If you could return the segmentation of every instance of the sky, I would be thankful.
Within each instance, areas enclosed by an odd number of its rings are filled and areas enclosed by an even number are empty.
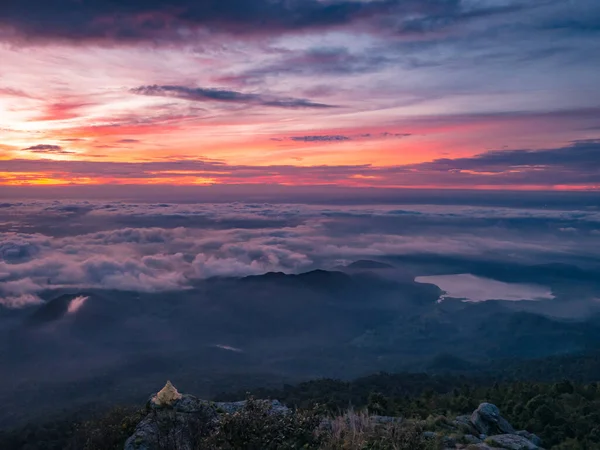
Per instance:
[[[600,190],[600,3],[596,0],[298,0],[12,0],[0,2],[0,186],[70,185],[173,185],[208,186],[235,185],[336,186],[340,187],[565,190]]]

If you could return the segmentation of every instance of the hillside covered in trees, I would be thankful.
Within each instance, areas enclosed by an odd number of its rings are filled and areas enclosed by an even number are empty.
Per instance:
[[[269,422],[265,415],[252,412],[227,418],[230,440],[211,448],[261,448],[264,442],[257,447],[246,447],[235,439],[253,439],[265,433],[265,427],[279,430],[276,438],[290,446],[272,448],[294,448],[301,441],[310,448],[327,448],[306,436],[313,436],[306,427],[316,428],[316,417],[347,418],[348,410],[360,415],[362,410],[372,415],[402,417],[417,427],[412,431],[403,429],[402,433],[417,433],[420,437],[425,430],[436,429],[460,415],[469,414],[483,401],[497,405],[506,419],[517,429],[527,430],[542,438],[543,448],[561,450],[591,450],[600,448],[600,388],[597,355],[591,354],[548,358],[537,361],[505,361],[503,371],[490,372],[484,367],[472,372],[459,371],[440,373],[380,373],[350,381],[327,379],[316,380],[274,389],[253,389],[252,397],[277,399],[294,410],[294,418],[286,422]],[[6,450],[29,449],[85,449],[89,450],[120,449],[145,414],[141,405],[130,405],[91,415],[84,412],[48,422],[40,422],[0,432],[1,448]],[[214,401],[235,401],[248,396],[245,391],[218,394]],[[430,448],[435,444],[414,439],[411,450]],[[390,448],[381,443],[394,437],[378,435],[372,439],[384,440],[372,448]],[[451,364],[451,358],[442,358],[437,363]],[[333,446],[329,448],[352,449],[360,447]]]

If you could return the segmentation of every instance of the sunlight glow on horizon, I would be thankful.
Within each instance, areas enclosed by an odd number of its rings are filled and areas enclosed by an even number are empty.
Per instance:
[[[28,16],[8,23],[0,17],[0,57],[3,69],[0,85],[0,185],[60,184],[235,184],[274,183],[303,186],[308,184],[377,187],[426,186],[470,188],[513,186],[523,189],[596,189],[599,180],[582,172],[593,165],[593,151],[582,148],[587,162],[555,156],[556,152],[570,156],[584,145],[594,146],[600,137],[600,96],[596,87],[600,62],[572,55],[594,54],[598,42],[575,31],[539,31],[538,24],[559,13],[550,4],[527,10],[533,25],[518,22],[519,37],[507,32],[505,25],[519,18],[516,12],[502,11],[471,15],[453,28],[409,33],[392,34],[414,20],[431,20],[440,12],[422,5],[415,14],[395,9],[380,13],[399,22],[387,31],[379,15],[344,18],[339,25],[318,23],[297,29],[285,21],[271,29],[236,22],[243,19],[225,10],[214,24],[180,24],[179,31],[138,29],[137,19],[126,23],[135,39],[127,40],[111,27],[121,26],[85,3],[73,7],[95,27],[109,27],[96,37],[96,29],[82,30],[77,23],[61,22],[57,30],[49,12],[48,35],[36,26],[27,28]],[[529,160],[526,152],[540,150],[540,163]],[[169,17],[169,9],[143,13]],[[511,159],[492,156],[498,152],[511,153]],[[372,2],[353,2],[370,10]],[[456,19],[465,11],[448,11]],[[13,33],[1,34],[8,27],[14,27]],[[567,13],[580,17],[576,9]]]

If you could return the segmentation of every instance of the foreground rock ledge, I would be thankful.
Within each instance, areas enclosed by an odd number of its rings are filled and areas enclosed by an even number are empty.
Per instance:
[[[146,406],[148,414],[136,427],[134,434],[127,439],[123,450],[161,450],[165,448],[176,450],[193,450],[194,434],[202,427],[209,427],[217,425],[221,417],[225,414],[231,414],[244,408],[247,402],[243,401],[233,402],[212,402],[196,398],[192,395],[180,394],[168,380],[165,387],[157,393],[151,396]],[[286,414],[291,411],[278,401],[259,400],[269,404],[270,411],[274,414]]]
[[[168,380],[165,387],[155,394],[151,396],[147,404],[147,415],[137,426],[133,435],[127,439],[123,450],[161,450],[166,448],[174,450],[195,450],[193,443],[199,430],[215,427],[224,415],[234,413],[245,407],[247,401],[229,402],[212,402],[199,399],[191,395],[181,394]],[[449,424],[444,425],[444,431],[426,431],[423,436],[427,438],[441,438],[446,449],[513,450],[543,450],[541,439],[537,436],[524,430],[516,431],[508,421],[502,417],[498,408],[490,403],[483,403],[469,416],[459,416]],[[291,410],[276,400],[258,400],[264,403],[272,414],[289,414]],[[400,419],[393,417],[373,416],[372,420],[382,425],[395,422]]]

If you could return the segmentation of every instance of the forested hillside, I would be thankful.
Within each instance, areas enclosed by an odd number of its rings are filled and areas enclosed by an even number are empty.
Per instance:
[[[318,410],[321,416],[337,417],[349,410],[364,411],[381,416],[393,416],[413,420],[421,427],[435,427],[463,414],[469,414],[483,402],[489,402],[498,406],[503,415],[517,429],[523,429],[536,434],[542,439],[544,448],[567,450],[590,450],[600,448],[600,387],[597,354],[555,357],[534,361],[508,361],[493,363],[497,370],[492,372],[492,366],[452,373],[380,373],[350,381],[327,379],[316,380],[274,389],[256,389],[251,393],[254,397],[278,399],[284,404],[298,411],[304,425],[315,422],[308,417]],[[0,432],[0,441],[2,450],[33,449],[121,449],[143,416],[142,405],[131,405],[91,415],[83,411],[79,414],[48,422],[41,421],[24,427]],[[232,392],[218,395],[214,400],[221,401],[240,400],[247,396],[248,392]],[[252,426],[257,434],[265,425],[261,417],[245,417],[244,427]],[[437,359],[436,364],[456,366],[456,361],[448,357]],[[232,418],[231,427],[243,426]]]

